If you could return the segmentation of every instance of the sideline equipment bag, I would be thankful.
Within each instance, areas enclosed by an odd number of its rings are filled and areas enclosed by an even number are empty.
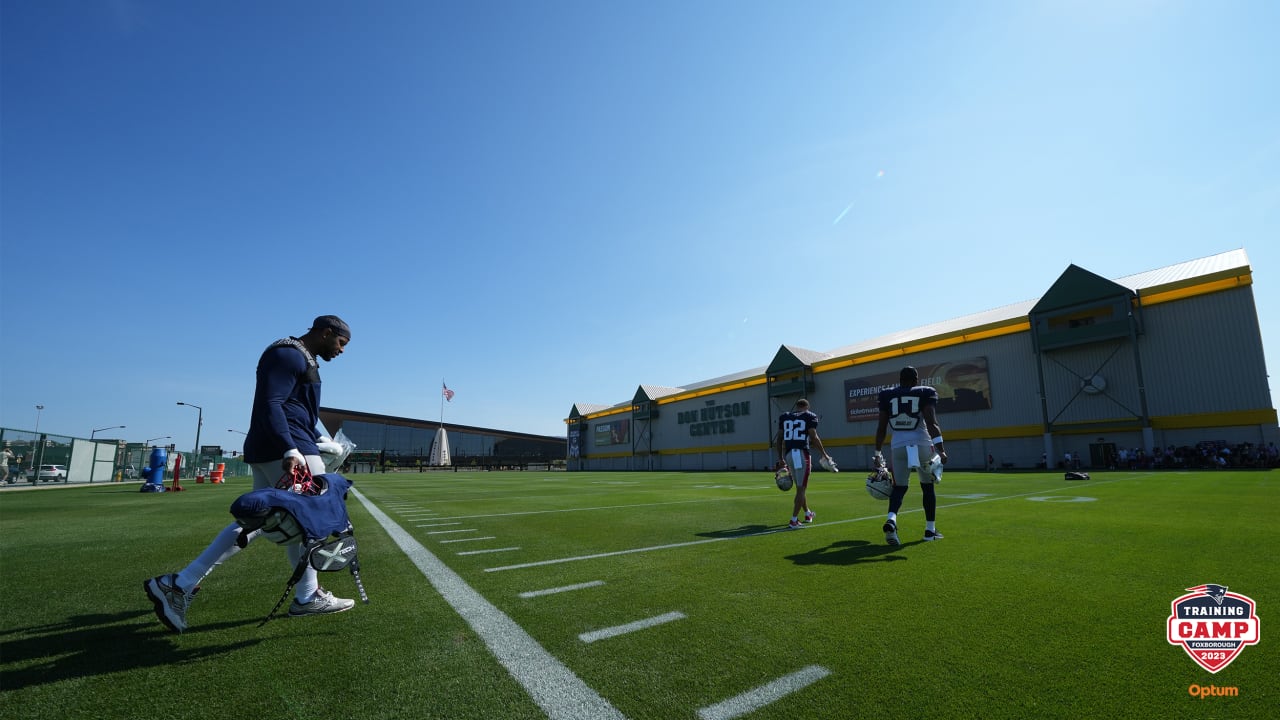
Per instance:
[[[281,598],[262,622],[266,623],[274,616],[309,565],[318,571],[332,572],[346,569],[350,571],[363,602],[367,604],[369,600],[360,577],[356,542],[345,502],[352,481],[335,472],[312,477],[306,470],[283,478],[278,484],[292,489],[266,488],[245,493],[236,499],[231,506],[231,513],[242,529],[237,542],[242,548],[258,533],[280,545],[302,544],[303,552]]]

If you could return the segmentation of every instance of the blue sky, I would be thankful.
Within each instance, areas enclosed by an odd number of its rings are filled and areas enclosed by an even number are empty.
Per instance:
[[[442,379],[458,394],[444,409],[445,422],[558,435],[573,404],[626,402],[640,384],[679,386],[767,364],[782,343],[820,351],[1040,296],[1070,263],[1113,278],[1242,247],[1249,253],[1269,368],[1280,362],[1280,93],[1279,3],[1262,1],[754,2],[213,2],[6,0],[0,8],[0,334],[0,426],[32,429],[41,403],[40,430],[82,436],[104,426],[132,441],[168,435],[182,448],[194,444],[193,403],[204,408],[202,443],[235,446],[247,424],[257,356],[272,339],[303,332],[316,314],[339,313],[354,328],[347,354],[322,368],[325,406],[438,420]]]

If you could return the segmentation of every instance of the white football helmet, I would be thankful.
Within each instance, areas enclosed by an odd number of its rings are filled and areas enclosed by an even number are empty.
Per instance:
[[[793,485],[793,479],[787,467],[784,465],[775,472],[775,483],[780,491],[787,491],[791,489]]]
[[[881,467],[867,475],[866,488],[869,495],[877,500],[886,500],[890,498],[894,485],[892,476],[885,467]]]

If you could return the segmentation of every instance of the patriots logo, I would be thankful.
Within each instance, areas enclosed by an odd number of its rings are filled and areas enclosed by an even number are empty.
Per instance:
[[[1222,604],[1227,592],[1227,587],[1214,584],[1209,584],[1205,586],[1205,594],[1214,600],[1218,605]]]
[[[1214,600],[1217,605],[1221,606],[1227,594],[1228,587],[1215,584],[1207,584],[1199,586],[1185,589],[1189,592],[1200,592]]]

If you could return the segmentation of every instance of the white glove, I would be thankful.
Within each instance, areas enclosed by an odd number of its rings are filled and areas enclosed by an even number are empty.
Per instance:
[[[326,440],[322,439],[317,445],[319,452],[323,455],[341,455],[344,451],[343,446],[331,440]]]

